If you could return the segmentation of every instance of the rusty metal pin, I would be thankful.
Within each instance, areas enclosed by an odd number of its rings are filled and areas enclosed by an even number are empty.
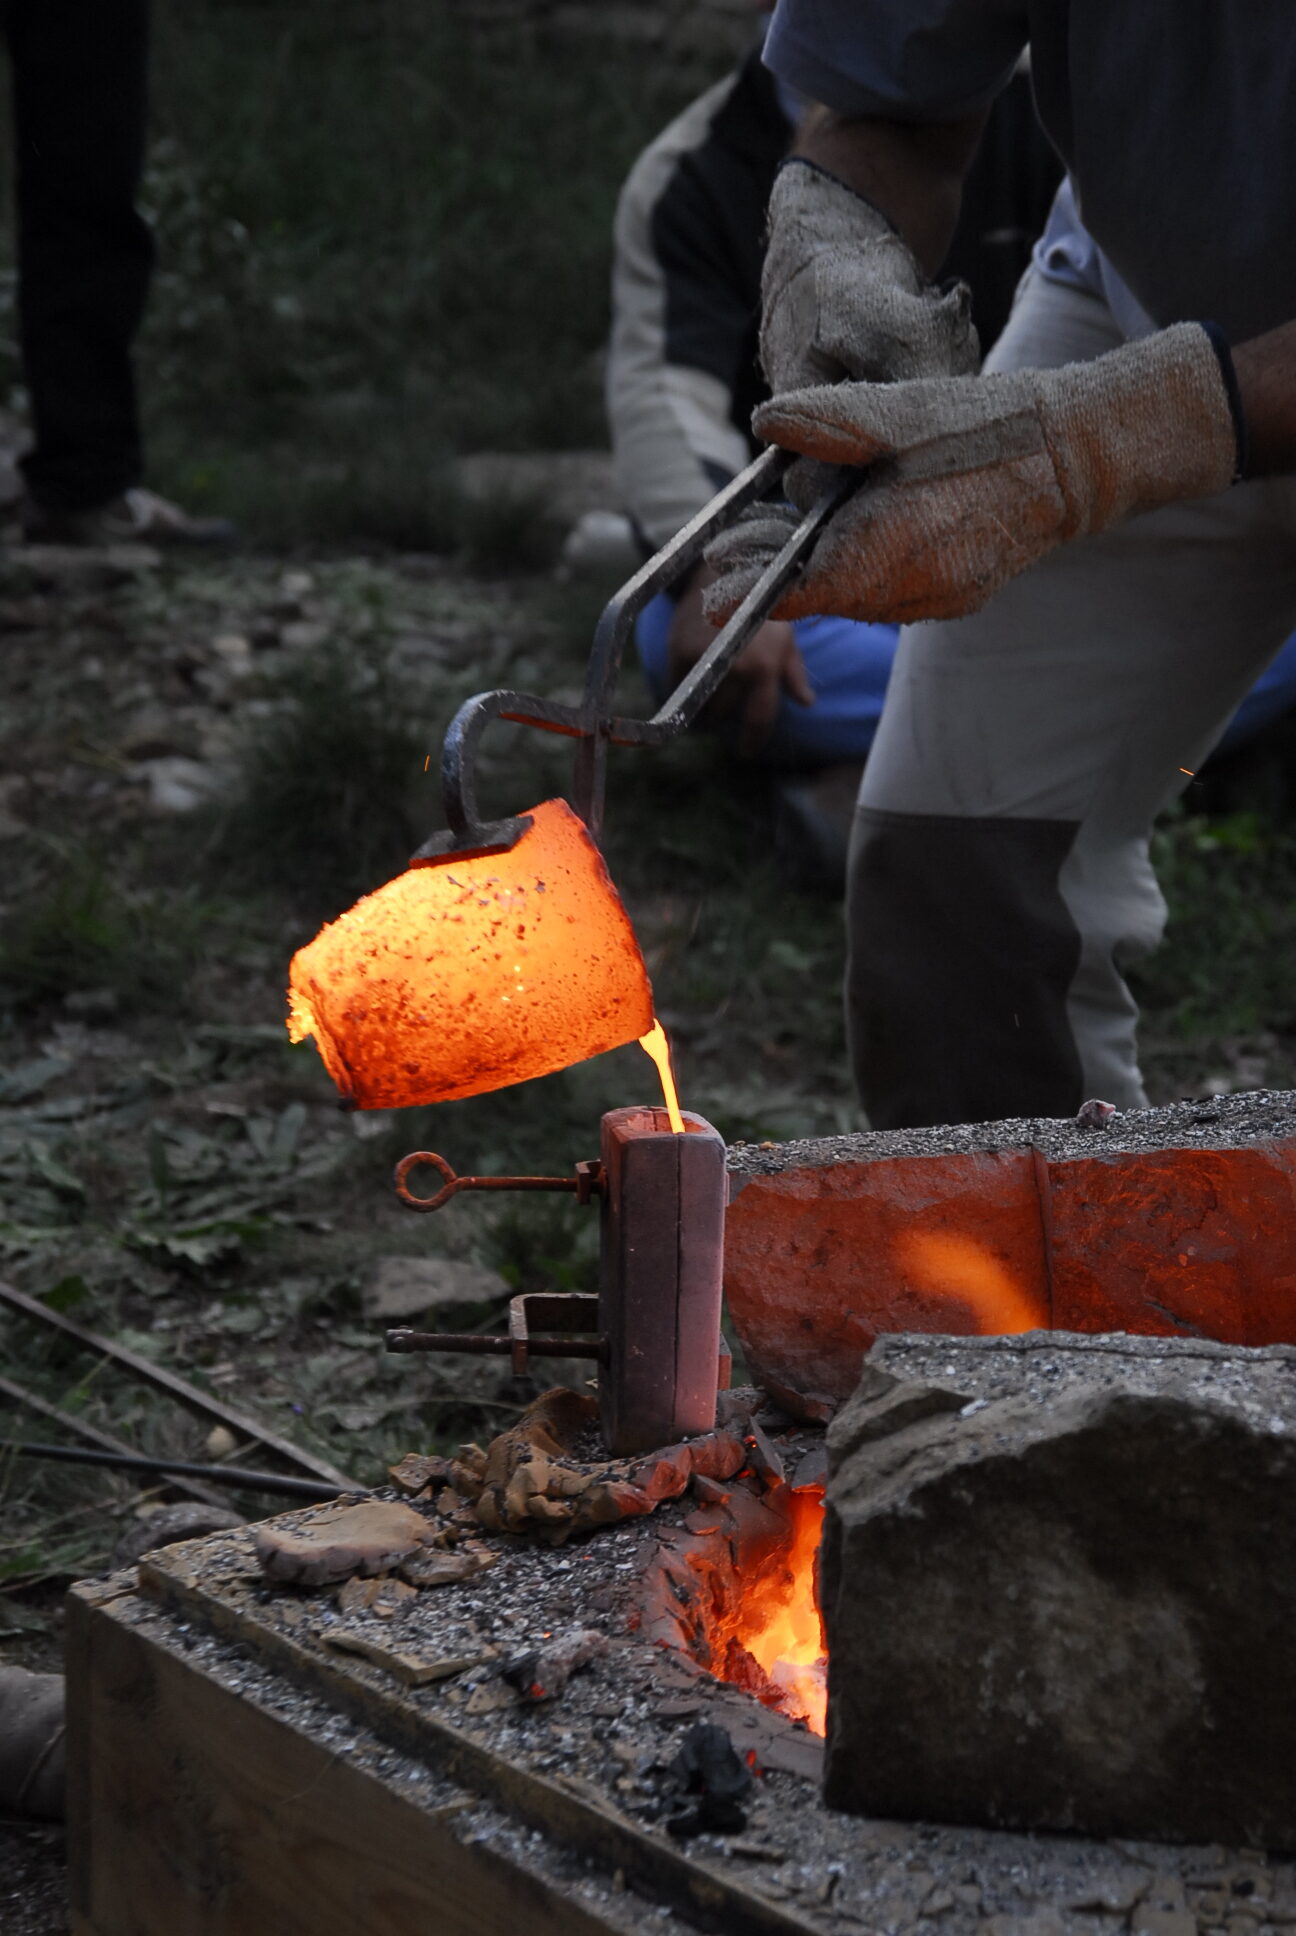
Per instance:
[[[405,1354],[436,1352],[465,1355],[513,1356],[518,1341],[512,1335],[476,1333],[425,1333],[402,1327],[388,1330],[385,1335],[385,1349],[390,1353]],[[525,1342],[531,1356],[604,1360],[607,1355],[606,1341],[598,1333],[530,1336]]]
[[[406,1207],[421,1212],[437,1211],[461,1190],[479,1191],[504,1190],[571,1192],[584,1205],[603,1188],[602,1167],[599,1162],[580,1162],[570,1177],[460,1176],[437,1152],[415,1151],[402,1158],[395,1168],[394,1186],[397,1196]],[[431,1197],[420,1197],[410,1189],[408,1179],[415,1170],[424,1166],[434,1168],[445,1179],[442,1188]]]

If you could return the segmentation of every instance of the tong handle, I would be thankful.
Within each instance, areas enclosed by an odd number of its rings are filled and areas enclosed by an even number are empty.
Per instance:
[[[622,585],[605,607],[597,624],[586,677],[585,700],[603,711],[610,705],[615,680],[636,619],[653,598],[673,584],[702,556],[708,544],[750,505],[768,497],[794,461],[793,454],[771,445],[747,466]]]
[[[766,621],[773,606],[803,566],[823,530],[844,502],[858,489],[864,473],[856,468],[840,471],[799,523],[702,655],[649,723],[674,733],[687,727],[711,698],[737,656]],[[616,740],[615,720],[607,737]]]
[[[843,468],[807,513],[695,665],[652,718],[614,716],[611,711],[618,674],[637,617],[652,598],[672,584],[747,507],[769,496],[795,460],[791,452],[771,446],[752,462],[622,586],[605,607],[596,629],[581,703],[572,705],[504,689],[477,694],[462,704],[448,728],[442,752],[441,777],[448,828],[427,841],[412,858],[412,864],[437,864],[447,859],[507,850],[531,824],[528,816],[488,824],[481,821],[476,802],[474,771],[478,743],[491,719],[500,718],[573,737],[577,742],[572,804],[597,841],[601,832],[607,745],[661,746],[689,725],[710,699],[732,663],[803,565],[825,525],[868,475],[864,469]]]

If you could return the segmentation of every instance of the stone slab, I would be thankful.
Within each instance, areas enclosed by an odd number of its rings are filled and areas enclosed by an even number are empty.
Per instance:
[[[1285,1850],[1296,1844],[1296,1348],[1246,1349],[1201,1340],[1036,1334],[1009,1338],[889,1338],[872,1350],[858,1391],[832,1424],[822,1578],[830,1663],[825,1798],[829,1805],[869,1815],[1172,1840],[1222,1840]]]

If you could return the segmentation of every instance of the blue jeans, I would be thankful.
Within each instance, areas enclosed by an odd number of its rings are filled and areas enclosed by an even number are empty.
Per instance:
[[[864,623],[833,617],[816,617],[795,622],[794,635],[817,700],[808,708],[783,695],[774,730],[760,757],[765,763],[781,766],[812,766],[865,759],[881,713],[896,646],[896,626]],[[671,689],[668,664],[668,638],[675,611],[675,599],[663,592],[647,606],[637,621],[636,641],[644,674],[657,704],[664,700]]]

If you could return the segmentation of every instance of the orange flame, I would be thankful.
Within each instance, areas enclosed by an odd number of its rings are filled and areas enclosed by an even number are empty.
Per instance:
[[[791,1717],[804,1720],[813,1733],[825,1734],[827,1693],[827,1651],[817,1592],[817,1564],[824,1505],[823,1488],[805,1488],[790,1494],[791,1541],[775,1574],[754,1583],[741,1611],[735,1637],[741,1650],[755,1660],[769,1686],[754,1691]]]
[[[654,1023],[651,990],[637,939],[600,854],[582,821],[559,799],[531,809],[532,824],[509,852],[411,868],[353,906],[292,958],[288,1030],[294,1042],[311,1036],[340,1091],[362,1109],[394,1108],[466,1097],[543,1075],[643,1037]]]
[[[920,1288],[961,1300],[970,1308],[980,1335],[1003,1335],[1050,1327],[1049,1315],[1016,1280],[998,1256],[984,1244],[964,1234],[916,1229],[901,1232],[894,1242],[899,1263]]]

